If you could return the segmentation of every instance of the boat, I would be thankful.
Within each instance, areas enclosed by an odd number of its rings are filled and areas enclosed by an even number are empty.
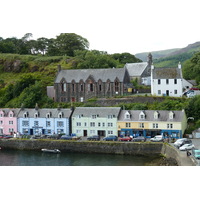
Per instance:
[[[58,149],[41,149],[42,152],[53,153],[60,153],[62,152]]]

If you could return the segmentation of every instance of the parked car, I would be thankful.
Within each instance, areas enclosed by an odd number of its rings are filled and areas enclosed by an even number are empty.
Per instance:
[[[62,135],[60,138],[60,139],[65,140],[77,140],[81,139],[81,137],[70,135]]]
[[[119,138],[115,135],[109,135],[111,136],[104,137],[103,140],[106,141],[117,141],[118,139]]]
[[[95,140],[93,141],[99,141],[100,140],[100,136],[98,135],[94,135],[87,137],[87,140],[91,141]]]
[[[198,149],[194,149],[192,150],[192,154],[196,159],[200,159],[200,150]]]
[[[142,136],[138,136],[138,137],[132,139],[133,142],[145,142],[146,140],[146,138]]]
[[[192,144],[185,144],[183,145],[178,149],[182,151],[186,150],[190,150],[194,149],[195,146]]]
[[[63,135],[59,138],[62,140],[72,140],[72,137],[74,136],[67,135]]]
[[[192,144],[192,141],[190,139],[186,138],[180,138],[182,139],[178,139],[174,144],[175,147],[178,148],[179,148],[185,144]]]
[[[13,135],[3,135],[2,138],[5,139],[9,139],[13,138]]]
[[[163,142],[164,139],[162,135],[157,135],[155,136],[149,140],[152,142]]]
[[[121,137],[117,140],[122,141],[131,141],[133,139],[131,137],[127,136],[123,137]]]

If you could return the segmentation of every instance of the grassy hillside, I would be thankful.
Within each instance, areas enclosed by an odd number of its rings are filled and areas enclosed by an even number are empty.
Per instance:
[[[196,42],[196,43],[188,45],[187,47],[179,49],[173,49],[165,50],[161,51],[151,52],[153,57],[153,62],[156,67],[176,67],[180,61],[183,64],[186,60],[190,59],[196,53],[200,51],[200,42]],[[146,62],[148,53],[141,53],[135,55],[136,57],[141,59]]]
[[[158,59],[165,56],[169,54],[178,51],[176,50],[180,50],[177,48],[176,49],[172,49],[157,51],[152,51],[151,53],[153,57],[153,59]],[[147,61],[147,54],[148,56],[149,52],[143,52],[145,53],[141,53],[135,54],[135,56],[145,62]]]

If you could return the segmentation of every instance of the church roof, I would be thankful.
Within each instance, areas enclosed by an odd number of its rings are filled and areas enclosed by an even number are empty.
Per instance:
[[[125,66],[131,78],[132,77],[137,77],[141,76],[145,69],[147,68],[148,64],[147,62],[142,62],[140,63],[127,63]]]
[[[80,82],[78,81],[83,80],[84,82],[89,78],[87,77],[92,76],[96,82],[97,81],[100,79],[104,82],[105,82],[109,79],[112,82],[114,82],[117,76],[120,82],[123,82],[125,77],[126,69],[124,68],[108,68],[106,69],[87,69],[69,70],[61,70],[58,74],[56,78],[55,83],[60,83],[60,82],[63,78],[68,82],[72,82],[73,80],[76,82]]]

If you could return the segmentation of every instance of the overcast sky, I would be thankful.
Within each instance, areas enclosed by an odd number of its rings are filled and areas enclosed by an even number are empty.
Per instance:
[[[54,38],[61,33],[75,33],[87,39],[90,43],[90,49],[105,51],[109,53],[119,53],[128,52],[132,54],[143,52],[148,52],[173,48],[181,48],[195,42],[200,41],[200,27],[199,0],[30,0],[7,0],[0,3],[0,37],[6,38],[14,36],[18,38],[23,37],[25,33],[33,33],[33,40],[41,37]]]

